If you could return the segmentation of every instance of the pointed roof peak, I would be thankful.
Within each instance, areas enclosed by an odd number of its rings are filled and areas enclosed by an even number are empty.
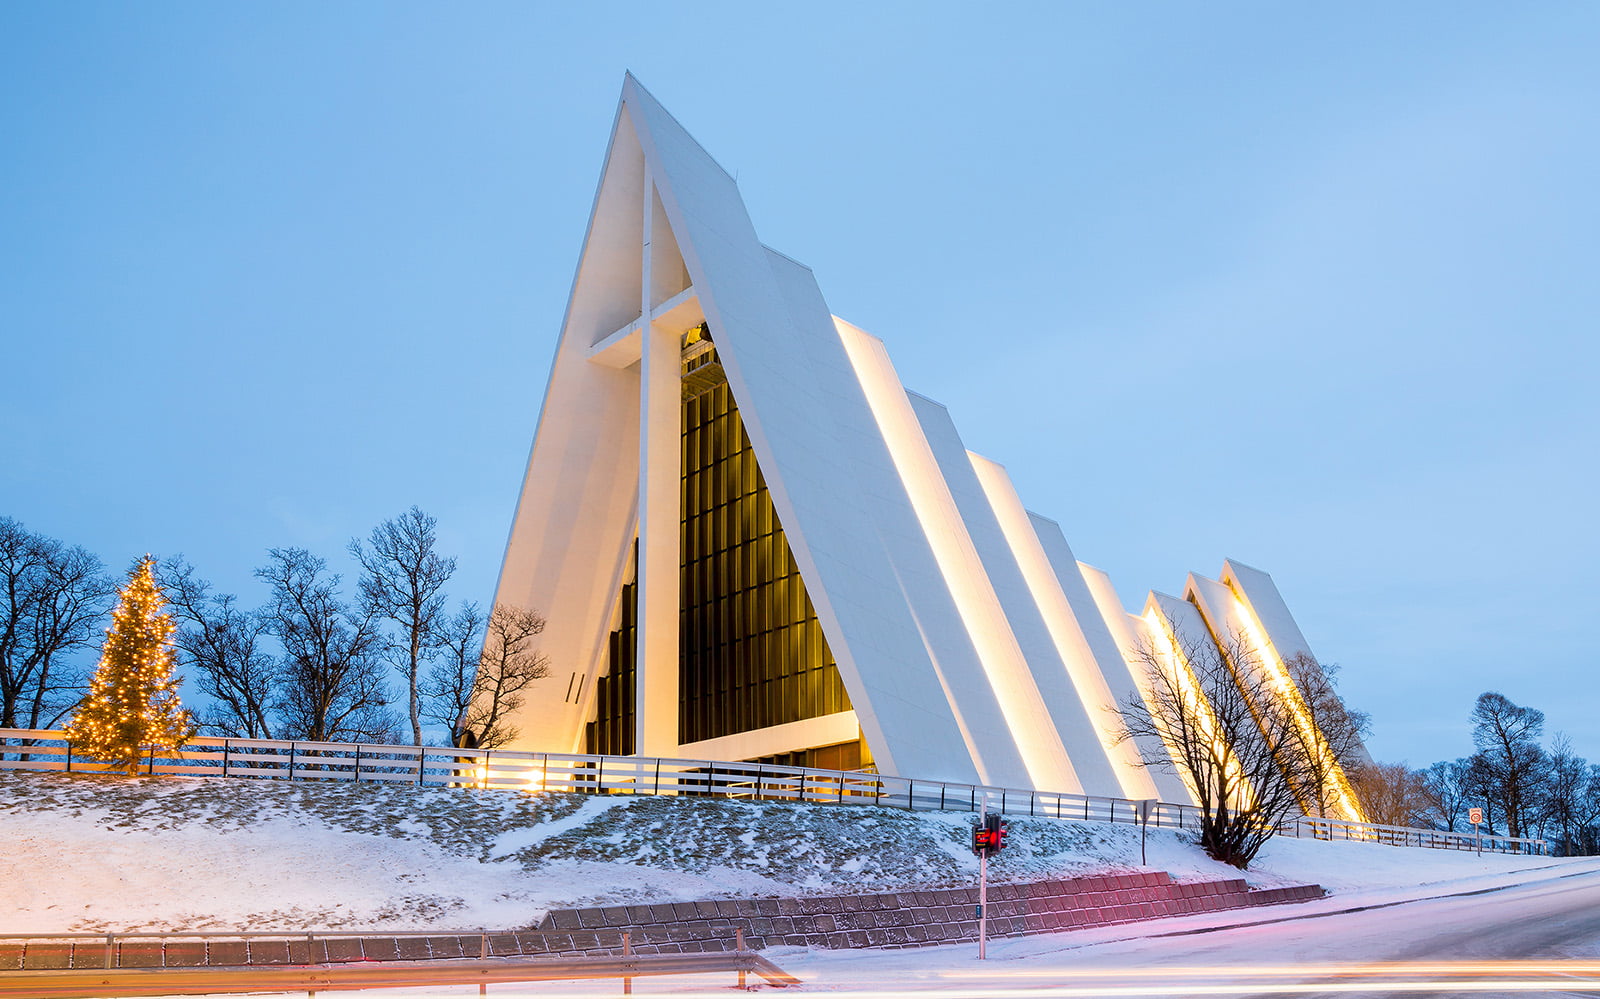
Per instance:
[[[697,150],[708,162],[737,185],[732,173],[726,169],[640,81],[630,71],[626,71],[618,107],[632,107],[644,121],[635,123],[636,129],[642,124],[647,131],[656,132],[663,128],[672,130],[678,139]]]

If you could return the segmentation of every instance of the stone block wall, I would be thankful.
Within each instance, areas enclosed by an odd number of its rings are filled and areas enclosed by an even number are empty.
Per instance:
[[[628,930],[632,947],[639,952],[698,952],[732,948],[737,929],[743,931],[746,946],[753,949],[782,945],[806,945],[839,948],[923,946],[977,939],[976,886],[922,891],[767,899],[715,900],[551,911],[538,927],[547,953],[615,950],[618,931]],[[1140,872],[989,886],[989,936],[1016,936],[1320,898],[1324,891],[1314,884],[1250,891],[1242,879],[1176,882],[1165,872]]]
[[[977,887],[891,893],[728,900],[552,910],[535,930],[464,935],[313,937],[301,934],[269,939],[135,939],[118,941],[112,959],[114,967],[196,967],[454,959],[477,957],[615,955],[623,953],[623,933],[636,953],[698,953],[734,950],[739,930],[749,950],[781,945],[809,945],[836,949],[917,947],[977,939]],[[989,935],[998,938],[1321,898],[1322,888],[1309,885],[1250,891],[1243,880],[1174,882],[1166,873],[1143,872],[995,885],[989,888]],[[104,939],[0,942],[0,971],[105,967]]]

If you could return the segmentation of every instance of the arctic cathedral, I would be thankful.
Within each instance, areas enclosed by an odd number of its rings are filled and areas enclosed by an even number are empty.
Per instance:
[[[1191,803],[1190,789],[1160,761],[1167,746],[1116,738],[1118,701],[1142,695],[1141,645],[1180,636],[1248,634],[1268,670],[1310,649],[1268,574],[1230,560],[1215,579],[1189,575],[1180,598],[1153,592],[1137,614],[1124,609],[1104,572],[1076,560],[1058,523],[1028,509],[1001,466],[969,450],[945,407],[903,387],[881,339],[831,314],[810,269],[760,242],[734,180],[631,75],[626,77],[498,583],[496,601],[540,609],[548,619],[541,646],[554,665],[516,717],[519,749],[779,763],[1053,791]]]

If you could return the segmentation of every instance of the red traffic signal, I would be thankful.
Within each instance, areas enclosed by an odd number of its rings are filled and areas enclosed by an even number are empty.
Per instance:
[[[975,853],[981,856],[994,855],[1004,848],[1005,828],[998,814],[984,815],[983,821],[973,829],[972,848]]]

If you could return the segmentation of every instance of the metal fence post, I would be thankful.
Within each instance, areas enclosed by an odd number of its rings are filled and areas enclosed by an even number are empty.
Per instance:
[[[742,990],[747,988],[747,974],[744,955],[745,953],[744,930],[740,927],[735,929],[736,935],[736,953],[738,957],[738,987]]]
[[[295,776],[295,758],[297,750],[296,748],[297,744],[291,740],[289,756],[288,779],[292,781]]]
[[[69,739],[66,743],[65,767],[66,772],[71,772],[72,759],[72,744]]]
[[[353,778],[355,782],[361,782],[362,748],[361,744],[357,744],[355,753],[354,776]]]
[[[655,758],[654,773],[653,794],[659,795],[660,791],[660,768],[661,762],[660,758]]]
[[[624,958],[630,958],[632,953],[631,944],[631,934],[625,931],[622,935],[622,945]],[[632,994],[632,977],[625,974],[623,980],[623,994]],[[630,967],[625,970],[631,970]]]

